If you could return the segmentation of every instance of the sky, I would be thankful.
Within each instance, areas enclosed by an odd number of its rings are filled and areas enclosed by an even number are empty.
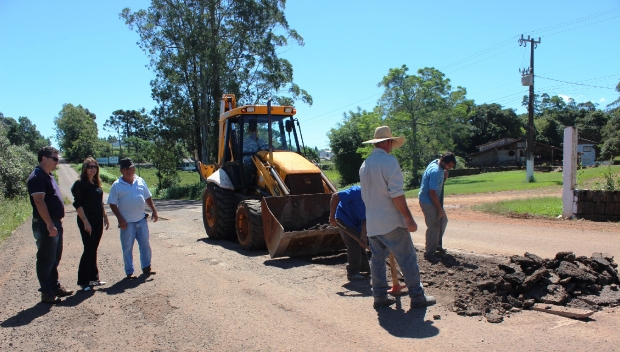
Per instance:
[[[313,96],[312,107],[298,101],[296,107],[306,145],[323,149],[329,146],[328,131],[343,121],[343,114],[360,108],[370,111],[375,107],[383,91],[378,84],[390,69],[407,65],[410,75],[425,67],[433,67],[444,73],[454,87],[461,86],[476,104],[497,103],[521,113],[527,112],[521,105],[522,97],[528,94],[528,87],[521,85],[519,69],[530,67],[530,46],[519,46],[518,39],[523,35],[542,40],[535,50],[535,89],[537,94],[545,93],[573,99],[578,103],[590,101],[602,108],[619,97],[615,89],[620,79],[620,0],[508,1],[491,0],[447,1],[287,0],[285,14],[289,25],[303,37],[305,45],[280,48],[279,54],[293,64],[295,82]],[[27,116],[45,137],[55,137],[54,120],[65,103],[80,104],[96,114],[100,138],[113,133],[103,129],[104,121],[116,110],[153,109],[149,82],[155,75],[148,67],[149,59],[136,43],[140,38],[118,16],[125,6],[135,10],[149,7],[150,0],[117,0],[95,1],[71,0],[0,0],[0,111],[7,117]]]

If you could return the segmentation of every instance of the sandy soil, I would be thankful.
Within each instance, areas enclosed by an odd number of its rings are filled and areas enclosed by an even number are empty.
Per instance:
[[[491,324],[479,317],[461,317],[451,311],[452,296],[430,285],[427,292],[438,297],[439,304],[425,309],[410,309],[408,299],[403,296],[395,307],[373,310],[369,282],[348,283],[346,279],[344,251],[330,256],[270,259],[266,252],[246,252],[236,243],[209,240],[203,230],[200,203],[191,201],[156,201],[160,216],[166,219],[150,225],[155,276],[125,281],[116,221],[111,214],[112,228],[104,234],[99,253],[100,277],[109,284],[90,293],[78,292],[55,307],[40,303],[35,268],[36,249],[28,221],[0,248],[0,333],[0,350],[33,351],[63,350],[222,351],[255,350],[259,351],[374,350],[541,350],[616,350],[619,342],[620,312],[610,309],[595,313],[590,320],[581,321],[530,311],[513,314],[500,324]],[[451,251],[490,255],[522,254],[528,250],[544,257],[565,248],[588,256],[594,251],[603,251],[618,255],[619,224],[599,224],[587,222],[504,218],[473,212],[468,208],[480,200],[504,197],[524,197],[528,194],[503,192],[492,195],[450,197],[446,199],[450,219],[444,245]],[[68,212],[64,222],[65,232],[64,254],[59,269],[62,283],[74,289],[82,247],[73,212]],[[424,227],[419,207],[413,201],[411,207],[421,227],[413,236],[416,245],[423,245]],[[63,164],[60,174],[62,187],[70,184],[75,175]],[[428,281],[425,261],[421,263],[423,280]],[[134,261],[139,265],[137,248]]]

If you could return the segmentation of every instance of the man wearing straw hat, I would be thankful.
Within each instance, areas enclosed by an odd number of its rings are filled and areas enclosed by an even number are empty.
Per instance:
[[[403,188],[403,177],[399,164],[395,157],[390,154],[393,149],[401,147],[404,143],[404,137],[393,137],[390,129],[387,125],[375,128],[374,139],[362,143],[375,145],[372,153],[363,163],[359,171],[363,199],[366,209],[366,220],[367,236],[372,254],[371,263],[371,280],[375,308],[392,305],[396,301],[387,294],[389,287],[386,275],[386,259],[390,251],[393,254],[403,273],[411,301],[411,308],[433,305],[437,300],[432,296],[425,295],[421,282],[417,258],[410,233],[417,231],[417,225],[407,205]]]

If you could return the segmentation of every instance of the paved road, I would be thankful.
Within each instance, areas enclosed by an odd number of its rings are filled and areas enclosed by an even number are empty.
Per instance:
[[[590,321],[578,321],[530,311],[512,315],[501,324],[490,324],[478,318],[464,318],[451,313],[451,299],[430,288],[429,293],[438,296],[439,304],[427,309],[409,309],[408,299],[402,299],[396,308],[373,310],[368,281],[352,285],[346,281],[344,252],[326,257],[269,259],[267,252],[246,252],[236,243],[209,240],[202,229],[200,203],[187,201],[156,201],[160,215],[167,219],[151,225],[154,276],[133,281],[124,280],[116,220],[104,235],[99,252],[100,272],[109,285],[90,293],[79,292],[56,307],[39,303],[34,259],[36,250],[28,222],[22,225],[0,250],[0,260],[3,264],[0,274],[0,350],[36,351],[62,350],[217,351],[254,350],[258,351],[377,350],[514,350],[614,350],[620,341],[617,331],[620,326],[620,313],[613,310],[595,313]],[[81,246],[74,213],[68,213],[65,222],[65,248],[60,268],[61,282],[74,288]],[[63,164],[59,175],[75,179]],[[519,227],[513,226],[506,233],[506,239]],[[471,249],[464,239],[463,250]],[[60,186],[72,182],[63,178]],[[545,234],[544,226],[538,233]]]

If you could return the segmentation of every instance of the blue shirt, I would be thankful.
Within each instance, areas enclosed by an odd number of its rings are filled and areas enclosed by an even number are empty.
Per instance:
[[[117,205],[120,213],[126,222],[137,222],[144,219],[145,213],[146,199],[151,198],[151,194],[144,180],[138,176],[134,176],[134,181],[130,184],[123,180],[122,176],[112,184],[108,198],[108,203],[111,204]]]
[[[370,155],[364,162],[360,168],[359,173],[363,199],[366,207],[366,221],[367,236],[369,237],[386,234],[399,227],[407,228],[405,220],[400,212],[396,207],[392,199],[404,195],[403,184],[403,176],[400,167],[396,158],[379,148],[375,148]]]
[[[52,174],[46,172],[37,165],[28,178],[27,181],[28,192],[30,195],[30,200],[33,210],[33,218],[42,219],[34,202],[32,195],[37,194],[44,194],[44,201],[47,207],[49,215],[52,220],[62,219],[65,216],[64,205],[59,187]]]
[[[439,158],[429,163],[422,177],[422,179],[418,197],[420,202],[428,204],[432,204],[430,196],[430,190],[436,191],[438,197],[441,199],[442,192],[444,179],[444,169],[439,166]]]
[[[365,205],[362,199],[362,195],[360,186],[353,186],[348,189],[338,192],[340,200],[336,209],[335,217],[340,220],[346,225],[353,228],[358,232],[361,232],[363,223],[366,219],[365,210]]]

